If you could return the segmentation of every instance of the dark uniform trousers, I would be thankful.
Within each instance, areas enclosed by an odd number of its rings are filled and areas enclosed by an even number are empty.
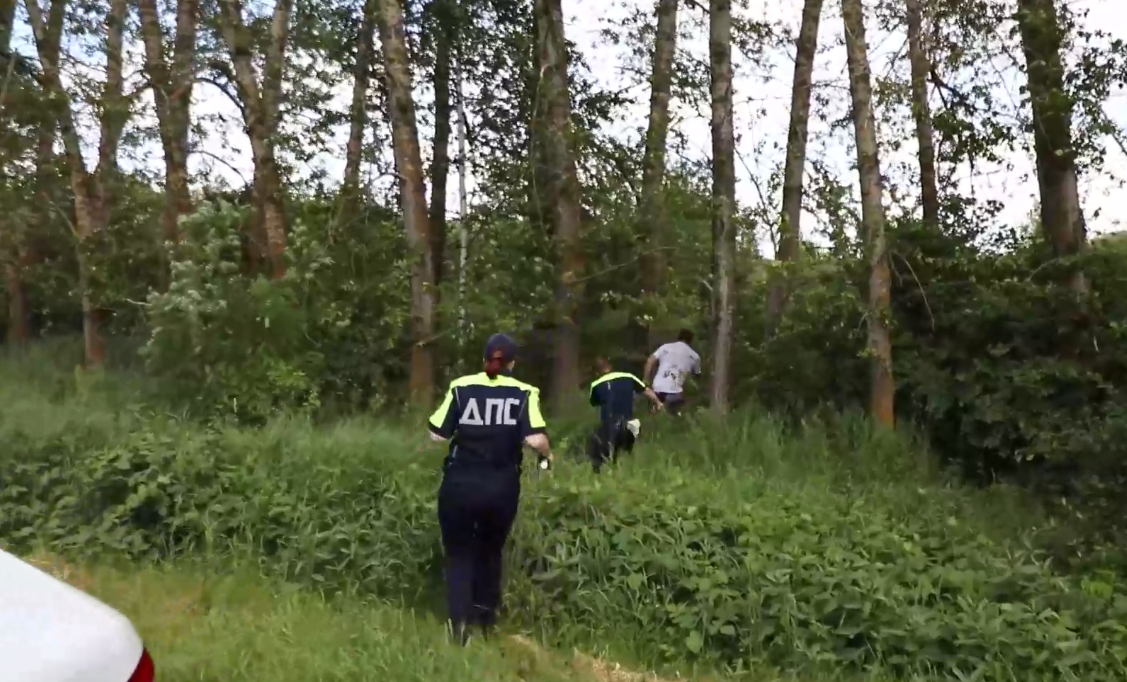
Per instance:
[[[446,559],[448,613],[456,635],[463,635],[467,626],[476,625],[490,627],[495,624],[501,599],[503,549],[518,511],[520,491],[520,470],[482,467],[447,470],[438,495],[438,513]]]
[[[623,417],[616,417],[609,420],[602,420],[599,426],[589,439],[588,448],[588,454],[595,472],[599,472],[603,464],[616,460],[619,452],[631,452],[636,439],[627,426],[627,419]]]

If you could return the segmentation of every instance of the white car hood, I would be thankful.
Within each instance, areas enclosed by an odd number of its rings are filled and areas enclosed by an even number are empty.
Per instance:
[[[0,550],[0,682],[127,682],[135,670],[143,651],[142,641],[129,620],[120,613],[91,596]]]

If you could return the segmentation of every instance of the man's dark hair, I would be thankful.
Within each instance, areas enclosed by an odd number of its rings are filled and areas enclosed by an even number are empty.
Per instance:
[[[496,378],[507,364],[516,358],[517,346],[516,342],[505,334],[495,334],[489,338],[486,346],[484,356],[486,363],[485,371],[491,380]]]
[[[694,337],[693,332],[687,329],[681,329],[678,334],[678,341],[683,342],[687,344],[692,344]]]

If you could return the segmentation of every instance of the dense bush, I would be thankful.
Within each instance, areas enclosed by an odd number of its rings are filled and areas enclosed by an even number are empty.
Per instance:
[[[974,679],[1113,679],[1124,675],[1126,596],[1088,594],[1056,577],[1034,553],[1007,550],[934,510],[921,498],[919,515],[894,517],[866,497],[767,494],[742,503],[712,501],[709,482],[689,478],[645,504],[637,502],[655,496],[652,488],[637,486],[571,491],[552,499],[536,550],[548,552],[546,570],[537,576],[543,613],[556,623],[595,622],[627,625],[660,648],[706,652],[729,663],[758,657],[793,670],[815,663],[888,666],[900,673],[969,675]]]
[[[891,235],[893,262],[893,325],[899,418],[926,428],[933,445],[978,480],[1050,470],[1046,479],[1062,480],[1066,471],[1107,471],[1127,460],[1127,421],[1122,408],[1127,381],[1127,354],[1123,350],[1127,261],[1122,247],[1100,247],[1084,257],[1083,266],[1094,284],[1089,298],[1079,302],[1059,284],[1062,263],[1047,260],[1039,243],[1014,239],[994,251],[910,222],[896,226]],[[773,338],[749,337],[739,360],[741,391],[774,409],[800,415],[827,401],[842,406],[865,404],[868,393],[868,364],[864,356],[864,269],[855,261],[816,256],[788,273],[794,290],[791,308]],[[749,291],[744,301],[745,329],[753,329],[766,301],[762,292]]]
[[[1046,258],[1043,244],[1023,236],[984,246],[976,233],[936,232],[909,220],[890,227],[894,277],[893,322],[899,417],[924,429],[935,447],[973,479],[989,482],[1003,476],[1049,486],[1048,496],[1084,506],[1097,499],[1111,521],[1123,510],[1115,503],[1127,455],[1127,417],[1124,413],[1127,357],[1123,351],[1127,257],[1121,245],[1100,246],[1083,257],[1093,286],[1090,297],[1077,303],[1059,284],[1061,264]],[[195,413],[221,414],[260,424],[277,410],[346,413],[398,404],[409,354],[405,244],[395,216],[376,210],[341,224],[328,203],[302,202],[290,236],[289,272],[277,282],[261,278],[243,266],[240,240],[249,212],[226,204],[206,204],[183,221],[184,240],[173,251],[171,283],[149,298],[147,368],[161,378],[165,392],[188,400]],[[868,362],[864,354],[864,262],[848,242],[833,255],[812,250],[803,262],[784,267],[740,260],[739,336],[734,363],[734,397],[798,419],[825,405],[852,410],[868,402]],[[444,375],[472,362],[484,337],[501,328],[525,341],[528,378],[550,391],[552,333],[537,326],[544,321],[551,263],[541,258],[510,259],[511,252],[540,252],[544,236],[524,224],[475,218],[473,257],[465,291],[458,289],[456,263],[446,263],[435,346]],[[626,328],[637,313],[651,317],[656,327],[687,325],[698,328],[702,353],[709,355],[697,288],[708,258],[692,237],[704,212],[688,190],[675,196],[672,240],[686,260],[660,298],[639,298],[633,265],[619,263],[628,230],[614,222],[591,241],[589,257],[599,275],[586,292],[581,315],[584,350],[624,356],[648,349]],[[790,307],[772,334],[766,332],[767,281],[777,274],[790,283]],[[510,268],[481,267],[482,263],[511,262]],[[464,305],[466,327],[455,325]]]
[[[388,382],[402,371],[401,341],[405,320],[406,272],[397,227],[387,216],[371,215],[342,226],[317,212],[317,204],[303,206],[310,216],[298,216],[289,236],[288,271],[276,281],[243,269],[242,230],[250,210],[221,202],[205,205],[181,223],[184,239],[172,249],[171,282],[166,290],[150,294],[148,318],[151,334],[144,351],[150,373],[161,378],[167,392],[176,398],[187,395],[195,414],[234,416],[244,421],[261,423],[277,410],[315,412],[328,400],[334,408],[363,409],[385,402],[393,394]]]
[[[1120,242],[1100,243],[1081,258],[1093,289],[1080,301],[1058,284],[1069,263],[1052,260],[1038,239],[1016,236],[985,246],[970,236],[936,232],[913,222],[900,222],[889,232],[893,266],[893,325],[898,419],[919,426],[931,445],[968,480],[986,485],[1002,480],[1036,490],[1043,500],[1072,521],[1051,540],[1054,556],[1072,563],[1115,562],[1127,567],[1121,550],[1127,533],[1127,409],[1127,355],[1123,336],[1127,327],[1127,252]],[[865,404],[868,393],[868,363],[864,355],[864,270],[856,260],[811,255],[803,265],[785,269],[793,290],[791,308],[773,336],[762,338],[748,331],[736,360],[738,392],[771,410],[800,418],[826,402],[839,408]],[[741,298],[742,330],[754,330],[765,313],[763,286]]]
[[[1002,478],[1042,487],[1045,499],[1063,499],[1092,522],[1082,549],[1123,536],[1127,443],[1127,345],[1127,252],[1121,242],[1099,242],[1081,258],[1093,289],[1079,302],[1059,285],[1065,262],[1054,261],[1034,236],[1004,234],[984,244],[990,215],[965,217],[966,229],[933,230],[905,218],[889,226],[893,276],[892,317],[898,417],[925,430],[932,445],[973,480],[988,483]],[[250,207],[206,202],[182,222],[183,239],[171,253],[169,280],[153,287],[146,305],[137,305],[153,280],[154,240],[128,239],[100,246],[103,297],[113,334],[142,336],[147,367],[180,413],[230,416],[259,425],[279,411],[345,415],[401,404],[410,352],[406,245],[397,214],[374,205],[344,221],[332,200],[308,198],[294,204],[285,278],[269,281],[243,262]],[[738,262],[738,334],[733,370],[733,401],[799,419],[826,405],[849,410],[867,405],[869,370],[865,350],[864,297],[866,266],[858,245],[842,233],[829,253],[808,245],[806,258],[784,267],[741,252]],[[706,309],[709,249],[698,237],[710,218],[706,187],[691,175],[671,177],[667,187],[668,245],[678,255],[659,297],[640,296],[631,199],[604,197],[599,228],[585,237],[589,274],[579,312],[583,350],[639,359],[655,342],[629,323],[645,316],[655,333],[687,325],[697,330],[701,352],[708,358]],[[522,370],[549,395],[552,361],[550,241],[539,226],[512,216],[475,213],[467,222],[472,234],[465,288],[459,287],[460,262],[449,252],[439,290],[438,326],[433,340],[441,381],[474,363],[482,341],[497,329],[513,333],[526,344]],[[32,276],[27,284],[35,307],[45,315],[39,330],[79,331],[76,303],[59,294],[75,283]],[[769,283],[780,275],[792,291],[787,313],[770,334],[765,323]],[[144,193],[119,207],[121,225],[137,225],[158,197]],[[112,352],[114,362],[131,361],[132,353]]]
[[[737,667],[759,660],[806,670],[828,664],[987,680],[1113,680],[1127,675],[1127,597],[1113,578],[1079,580],[1057,575],[1045,560],[1020,542],[1003,539],[974,494],[912,478],[909,454],[893,440],[874,440],[848,421],[834,427],[812,426],[787,438],[772,421],[757,420],[730,429],[719,443],[709,441],[705,424],[697,434],[661,435],[620,471],[596,480],[579,464],[563,464],[552,479],[528,483],[511,554],[508,609],[517,621],[549,628],[564,640],[627,632],[647,652],[677,657],[697,656]],[[332,590],[354,590],[413,599],[431,596],[441,569],[434,496],[440,452],[419,450],[415,440],[365,421],[316,431],[302,422],[277,423],[262,431],[201,427],[137,414],[100,412],[89,405],[30,403],[1,407],[0,536],[10,543],[47,543],[72,552],[122,551],[141,556],[254,550],[267,569]],[[881,478],[877,471],[896,459],[902,465]],[[787,466],[804,471],[801,480],[786,476]]]

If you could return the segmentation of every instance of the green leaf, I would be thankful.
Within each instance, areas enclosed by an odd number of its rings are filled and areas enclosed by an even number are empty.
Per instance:
[[[702,636],[699,632],[695,631],[689,634],[685,641],[686,647],[694,654],[699,654],[703,647],[704,641]]]

